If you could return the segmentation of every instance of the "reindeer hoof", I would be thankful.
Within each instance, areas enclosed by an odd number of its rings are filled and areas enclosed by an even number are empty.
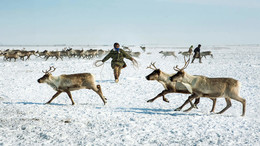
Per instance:
[[[177,108],[173,111],[180,111],[182,109],[179,108]]]
[[[169,103],[169,100],[166,98],[162,100],[166,102]]]
[[[146,102],[153,102],[153,100],[149,100]]]

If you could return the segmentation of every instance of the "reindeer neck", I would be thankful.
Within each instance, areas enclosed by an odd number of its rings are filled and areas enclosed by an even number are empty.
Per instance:
[[[196,77],[185,72],[185,74],[183,78],[183,81],[182,82],[190,84],[192,84],[192,82]]]
[[[158,77],[158,81],[163,81],[164,82],[169,81],[169,77],[172,76],[166,73],[162,72],[161,71],[161,75]]]
[[[52,76],[51,74],[50,79],[50,81],[57,82],[60,80],[60,76]]]
[[[49,85],[55,90],[58,90],[59,86],[60,82],[59,84],[60,78],[60,76],[54,76],[50,75],[50,80],[46,83]]]

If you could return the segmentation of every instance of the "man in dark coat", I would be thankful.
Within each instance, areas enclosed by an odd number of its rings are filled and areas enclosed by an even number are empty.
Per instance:
[[[200,49],[201,45],[199,43],[198,48],[197,46],[194,50],[194,55],[191,63],[193,63],[195,59],[195,58],[199,58],[199,63],[203,63],[201,62]]]
[[[121,71],[121,69],[126,67],[127,66],[125,62],[124,63],[124,58],[128,59],[132,61],[134,60],[130,55],[126,53],[123,49],[119,48],[120,47],[119,43],[114,43],[114,48],[110,51],[108,55],[106,55],[102,61],[103,62],[107,61],[108,59],[112,58],[111,65],[112,69],[114,69],[114,75],[116,84],[119,80],[119,78]]]

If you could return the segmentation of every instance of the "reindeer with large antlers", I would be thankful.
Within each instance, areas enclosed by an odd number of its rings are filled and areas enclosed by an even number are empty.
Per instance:
[[[186,88],[193,94],[184,102],[183,106],[190,102],[191,106],[191,107],[185,111],[189,111],[195,106],[192,102],[193,99],[197,99],[201,97],[207,97],[212,99],[213,101],[213,107],[215,106],[216,98],[224,97],[226,101],[227,104],[225,108],[219,112],[217,113],[220,114],[224,112],[229,108],[231,107],[231,99],[236,100],[242,103],[243,107],[242,114],[243,117],[245,114],[246,100],[240,97],[239,93],[240,91],[240,82],[237,80],[230,78],[210,78],[203,76],[196,76],[190,75],[183,70],[189,65],[190,59],[190,57],[187,62],[184,56],[184,58],[185,64],[183,68],[179,69],[177,65],[174,69],[178,73],[169,78],[171,81],[176,82],[181,82],[184,86],[185,84]]]
[[[178,93],[187,94],[191,94],[191,93],[182,83],[178,82],[171,82],[169,78],[175,74],[168,74],[163,72],[155,66],[155,62],[153,63],[151,63],[147,68],[154,70],[151,74],[147,75],[146,78],[148,80],[155,80],[162,84],[165,89],[155,97],[147,101],[148,102],[152,102],[158,98],[162,96],[163,97],[163,101],[168,102],[169,102],[167,98],[165,98],[165,95],[169,93]],[[195,103],[193,104],[197,105],[199,103],[199,99],[196,99]],[[179,110],[183,108],[182,107],[180,107],[175,110]]]
[[[75,104],[72,98],[71,91],[82,89],[90,89],[96,92],[101,98],[104,104],[106,104],[106,99],[103,95],[101,88],[101,86],[95,84],[95,80],[93,75],[89,73],[72,74],[66,75],[54,76],[53,77],[51,73],[55,71],[56,67],[55,69],[52,65],[49,70],[43,72],[45,75],[39,79],[38,80],[39,83],[46,83],[52,87],[53,89],[57,91],[56,94],[45,104],[50,104],[60,93],[65,92],[66,92],[70,99],[73,105]]]

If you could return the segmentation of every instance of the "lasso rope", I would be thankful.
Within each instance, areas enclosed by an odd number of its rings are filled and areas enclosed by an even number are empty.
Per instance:
[[[104,66],[104,62],[101,61],[103,60],[98,60],[94,62],[94,66],[98,67],[102,66],[100,74],[101,83],[103,81],[102,78],[102,74]],[[132,61],[133,68],[136,70],[139,69],[139,65],[137,61],[134,59]]]
[[[139,70],[139,66],[138,62],[134,59],[132,60],[133,68],[137,70],[138,68]]]
[[[104,62],[101,61],[103,60],[98,60],[94,62],[94,66],[98,67],[102,66],[100,74],[100,78],[101,82],[103,81],[102,78],[102,73],[104,66]]]
[[[104,61],[103,63],[102,60],[98,60],[94,62],[94,64],[96,67],[100,67],[100,66],[104,65]]]

